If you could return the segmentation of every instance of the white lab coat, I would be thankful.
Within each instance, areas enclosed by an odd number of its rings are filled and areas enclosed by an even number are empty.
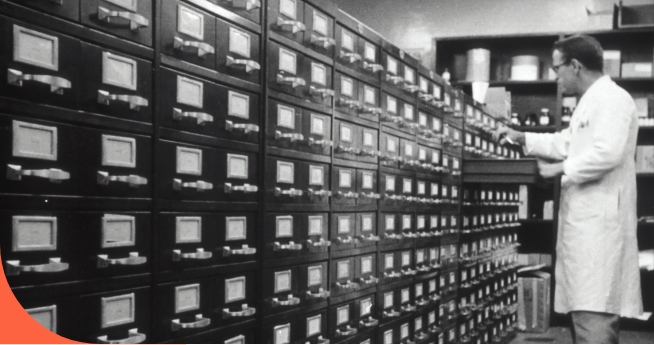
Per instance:
[[[526,133],[525,154],[551,160],[564,161],[564,174],[562,178],[558,226],[558,238],[556,248],[557,258],[555,270],[555,311],[561,313],[573,311],[591,311],[611,313],[634,318],[643,312],[638,261],[637,234],[637,195],[635,165],[635,153],[638,130],[638,123],[633,99],[626,91],[618,86],[607,76],[603,76],[592,85],[581,98],[571,120],[569,128],[554,134]]]

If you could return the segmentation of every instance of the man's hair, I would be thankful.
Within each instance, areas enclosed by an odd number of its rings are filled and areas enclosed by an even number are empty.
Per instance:
[[[576,59],[588,69],[592,71],[603,72],[603,50],[599,42],[595,38],[584,35],[576,35],[557,41],[554,45],[554,49],[560,51],[565,61],[569,62],[573,59]]]

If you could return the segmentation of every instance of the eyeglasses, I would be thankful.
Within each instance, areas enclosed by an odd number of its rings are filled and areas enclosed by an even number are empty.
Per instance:
[[[556,73],[558,74],[558,72],[559,68],[565,65],[567,65],[571,62],[569,61],[568,61],[561,63],[562,64],[552,66],[552,70]]]

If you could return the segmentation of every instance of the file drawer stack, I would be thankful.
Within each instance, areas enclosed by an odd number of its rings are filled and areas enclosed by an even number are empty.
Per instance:
[[[501,343],[509,341],[515,333],[517,301],[517,240],[519,196],[519,185],[510,183],[479,182],[473,183],[465,183],[463,189],[462,212],[462,232],[459,247],[459,255],[460,269],[459,273],[460,287],[458,298],[459,317],[457,335],[461,343]],[[515,159],[520,156],[515,147],[502,146],[493,141],[491,133],[498,126],[500,121],[494,119],[483,106],[467,98],[465,106],[464,153],[466,160],[471,161],[482,159],[490,160],[507,159]]]
[[[0,242],[4,273],[17,298],[29,314],[50,330],[79,341],[104,343],[153,341],[151,293],[152,263],[155,259],[152,243],[154,235],[152,217],[154,175],[152,167],[153,145],[153,14],[151,1],[144,0],[137,2],[115,1],[13,2],[1,1],[0,6],[0,25],[4,42],[1,55],[0,112],[2,147],[1,160],[6,173],[1,190],[0,220],[3,229]]]
[[[264,57],[263,50],[262,5],[257,1],[197,1],[165,0],[157,3],[159,65],[155,72],[155,90],[157,97],[156,122],[159,132],[156,144],[155,166],[157,186],[155,193],[157,236],[153,244],[156,252],[153,286],[154,341],[183,343],[256,341],[256,319],[261,310],[258,298],[263,281],[257,260],[260,256],[259,240],[263,236],[260,210],[262,161],[260,146],[264,118],[261,114]]]

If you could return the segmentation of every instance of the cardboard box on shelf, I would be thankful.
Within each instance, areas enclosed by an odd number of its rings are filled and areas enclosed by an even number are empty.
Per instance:
[[[613,78],[619,78],[620,74],[621,52],[618,50],[606,50],[603,52],[604,62],[604,73],[608,75]]]
[[[549,328],[550,320],[550,301],[551,297],[550,288],[550,274],[542,271],[527,271],[519,274],[518,283],[518,327],[521,331],[539,333],[543,333]]]
[[[647,78],[652,77],[652,62],[639,62],[637,63],[623,63],[622,65],[621,78]]]

